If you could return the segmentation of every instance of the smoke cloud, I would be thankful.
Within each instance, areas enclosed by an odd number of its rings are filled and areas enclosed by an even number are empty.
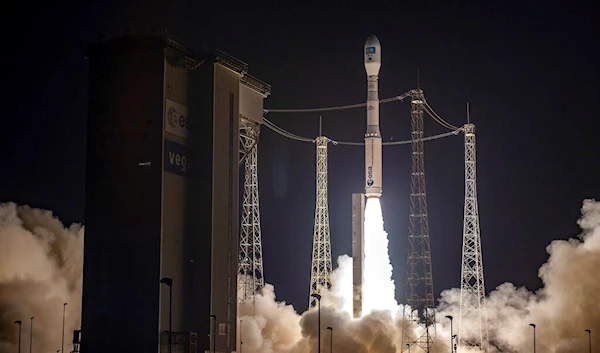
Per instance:
[[[534,293],[509,283],[504,283],[491,292],[486,299],[486,310],[492,352],[521,352],[532,351],[533,335],[530,323],[537,324],[537,348],[540,352],[557,353],[585,352],[588,346],[588,337],[585,329],[600,333],[600,260],[600,202],[585,200],[581,210],[582,216],[578,223],[583,231],[578,239],[556,240],[546,248],[550,259],[538,270],[545,287]],[[333,275],[334,285],[331,292],[323,296],[321,312],[321,352],[329,352],[330,342],[330,332],[326,327],[333,327],[333,351],[348,353],[390,353],[401,352],[403,316],[392,310],[376,311],[357,320],[352,319],[345,298],[351,298],[352,261],[348,256],[341,256]],[[262,294],[256,297],[255,314],[243,317],[243,333],[244,353],[317,353],[317,309],[298,315],[291,306],[276,302],[273,286],[268,286]],[[453,333],[457,333],[460,303],[460,289],[451,289],[442,292],[437,311],[436,339],[431,349],[432,353],[441,353],[450,351],[450,325],[445,315],[455,316]],[[239,309],[244,313],[250,313],[254,304],[247,302]],[[422,352],[416,347],[412,347],[410,352]],[[420,333],[408,330],[412,336]],[[460,352],[470,352],[466,348]],[[270,322],[274,316],[278,319]]]
[[[490,340],[493,352],[532,352],[532,330],[528,323],[537,324],[537,348],[539,352],[558,353],[585,352],[588,344],[586,329],[592,330],[592,339],[600,333],[600,278],[600,202],[585,200],[581,210],[582,216],[578,223],[583,231],[577,239],[553,241],[547,248],[549,259],[538,271],[545,287],[534,293],[507,282],[494,289],[486,299],[486,309],[489,325]],[[78,327],[81,286],[81,269],[83,229],[77,225],[66,228],[49,212],[3,203],[0,208],[0,352],[15,352],[17,328],[13,321],[23,319],[23,336],[28,338],[29,316],[35,316],[34,344],[44,348],[44,352],[53,352],[60,347],[60,335],[63,301],[70,302],[67,313],[67,333]],[[321,352],[328,352],[333,335],[333,351],[348,353],[393,353],[401,351],[403,317],[393,310],[375,311],[357,320],[351,318],[351,299],[352,258],[341,256],[333,276],[334,283],[331,292],[323,293],[321,312]],[[300,314],[290,305],[277,299],[272,285],[267,285],[262,293],[239,307],[238,342],[242,341],[244,353],[317,353],[317,327],[318,313],[316,309]],[[459,316],[460,290],[450,289],[442,293],[437,311],[436,339],[431,351],[436,353],[449,352],[450,328],[445,315]],[[23,349],[28,348],[28,340],[23,338]],[[458,322],[455,318],[454,329],[456,334]],[[410,352],[419,352],[419,348],[413,347]],[[333,333],[326,328],[333,327]]]
[[[15,321],[22,320],[22,352],[29,351],[29,338],[31,330],[31,317],[35,317],[33,321],[33,347],[36,352],[56,352],[61,346],[63,303],[67,302],[65,326],[65,351],[70,351],[73,330],[78,329],[80,324],[82,273],[83,227],[76,224],[66,228],[51,212],[23,206],[19,207],[13,203],[2,203],[0,207],[0,352],[17,352],[18,326]]]

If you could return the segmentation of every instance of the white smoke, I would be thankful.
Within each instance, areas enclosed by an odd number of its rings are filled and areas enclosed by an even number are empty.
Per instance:
[[[552,242],[548,247],[549,259],[538,271],[545,287],[534,293],[506,282],[494,290],[485,300],[493,352],[532,352],[532,333],[528,323],[537,324],[537,347],[540,352],[556,353],[585,352],[587,348],[587,328],[594,333],[600,332],[600,278],[600,202],[585,200],[579,224],[583,231],[579,239]],[[3,203],[0,209],[0,352],[14,352],[16,348],[16,320],[23,320],[23,335],[27,338],[29,316],[36,316],[34,341],[43,353],[56,351],[59,347],[62,307],[63,300],[70,302],[67,320],[67,333],[78,326],[81,278],[82,230],[78,225],[66,229],[48,212]],[[347,256],[338,258],[338,268],[334,271],[332,292],[323,293],[321,313],[321,352],[329,352],[331,332],[325,328],[333,327],[333,351],[348,353],[395,353],[401,351],[403,317],[395,312],[392,304],[378,305],[377,310],[390,305],[390,310],[374,311],[356,320],[351,317],[352,259]],[[317,309],[298,314],[291,305],[276,300],[273,286],[267,285],[262,293],[239,307],[238,345],[242,338],[244,353],[317,353]],[[436,339],[431,353],[449,352],[450,326],[444,315],[459,317],[459,289],[450,289],[442,293],[437,311]],[[384,258],[383,245],[388,239],[378,238],[382,258],[378,263],[386,271],[389,258]],[[388,288],[392,278],[386,274],[381,276],[381,288]],[[385,234],[380,221],[381,228],[367,230],[366,234]],[[23,338],[23,350],[28,349],[27,340]],[[418,348],[412,347],[411,352],[420,352]],[[454,334],[458,329],[455,318]]]
[[[51,212],[31,208],[27,206],[18,207],[13,203],[2,203],[0,207],[0,352],[17,352],[18,328],[14,321],[22,320],[22,352],[29,351],[29,338],[31,330],[31,317],[35,317],[33,321],[33,351],[42,353],[53,352],[61,348],[61,341],[63,310],[63,303],[67,302],[65,330],[65,352],[71,345],[72,331],[80,327],[82,271],[83,228],[76,224],[66,229]]]
[[[532,333],[528,323],[537,324],[537,347],[540,352],[558,353],[585,352],[588,344],[585,328],[600,333],[600,277],[597,273],[600,268],[600,202],[585,200],[582,209],[582,217],[579,222],[583,232],[579,240],[555,241],[548,247],[549,261],[541,267],[539,274],[545,286],[535,294],[506,282],[494,290],[486,299],[486,307],[492,352],[524,352],[532,350]],[[365,277],[379,270],[376,280],[368,283],[379,292],[363,293],[378,301],[374,304],[369,304],[372,311],[356,321],[351,318],[346,302],[352,298],[351,291],[352,264],[350,258],[344,255],[338,261],[339,266],[333,273],[334,284],[331,293],[324,294],[321,315],[321,352],[329,352],[330,334],[326,327],[333,327],[333,351],[348,353],[392,353],[401,352],[403,319],[397,310],[395,299],[390,300],[387,293],[394,288],[387,252],[387,240],[379,210],[368,207],[365,225]],[[268,347],[275,347],[279,336],[286,338],[286,348],[265,350],[265,346],[252,350],[244,344],[244,353],[268,352],[279,353],[317,353],[317,310],[311,310],[297,316],[290,316],[289,325],[276,324],[281,328],[286,327],[286,333],[269,331],[254,333],[269,343]],[[448,352],[450,348],[450,325],[445,315],[459,316],[460,289],[450,289],[442,293],[437,311],[436,338],[430,352],[437,353]],[[268,321],[257,306],[256,315],[243,320]],[[273,287],[268,287],[267,300],[274,300]],[[412,346],[410,352],[422,352],[419,348]],[[240,310],[246,310],[252,303],[246,303]],[[454,333],[458,333],[457,320],[455,319]],[[301,333],[297,337],[297,325],[301,325]],[[414,337],[422,332],[408,331]],[[248,333],[244,330],[243,338],[246,343]],[[288,305],[285,310],[289,313],[294,310]],[[270,312],[269,316],[284,317]],[[370,263],[367,259],[370,253],[373,257]],[[462,353],[476,350],[461,349]],[[260,295],[256,298],[267,299]],[[337,301],[330,298],[337,297]]]

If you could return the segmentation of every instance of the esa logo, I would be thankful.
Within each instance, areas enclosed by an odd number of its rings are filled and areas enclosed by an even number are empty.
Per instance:
[[[177,109],[175,107],[171,107],[168,109],[167,116],[167,121],[170,127],[173,128],[178,128],[176,127],[187,129],[191,129],[191,125],[189,117],[187,117],[182,114],[178,113]]]
[[[373,179],[372,181],[373,175],[373,170],[372,166],[369,166],[367,169],[367,186],[372,186],[374,183]]]

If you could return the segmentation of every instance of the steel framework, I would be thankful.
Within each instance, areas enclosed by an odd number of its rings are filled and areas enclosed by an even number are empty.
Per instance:
[[[424,103],[423,92],[420,88],[412,91],[411,110],[412,164],[409,225],[409,245],[407,257],[407,268],[405,294],[405,302],[411,308],[404,311],[405,322],[403,325],[402,350],[410,350],[410,346],[415,346],[429,353],[435,334],[435,304],[434,297],[429,233],[424,166],[424,148],[423,144],[424,124],[423,119]]]
[[[238,303],[254,298],[255,294],[261,290],[264,286],[260,217],[257,166],[257,154],[259,131],[259,124],[245,119],[240,118],[240,147],[241,152],[240,161],[244,161],[244,184],[239,243],[238,284]]]
[[[466,124],[464,128],[465,138],[465,194],[463,240],[461,286],[460,309],[459,329],[458,334],[459,346],[478,348],[482,351],[487,351],[489,346],[488,331],[484,308],[485,292],[480,233],[476,181],[476,141],[474,124]]]
[[[315,139],[316,145],[316,197],[315,220],[314,230],[311,275],[309,302],[309,308],[313,307],[317,304],[316,299],[311,295],[320,293],[321,288],[331,289],[331,276],[332,268],[329,217],[328,208],[328,183],[327,146],[330,141],[327,137],[320,136]]]

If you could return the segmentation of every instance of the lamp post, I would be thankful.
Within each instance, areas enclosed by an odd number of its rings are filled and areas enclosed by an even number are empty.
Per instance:
[[[160,280],[160,283],[163,284],[167,285],[169,288],[169,319],[168,326],[169,324],[168,335],[168,353],[171,353],[172,345],[172,291],[173,279],[165,277]]]
[[[21,353],[21,332],[22,322],[21,320],[17,320],[16,322],[15,320],[15,324],[18,324],[19,328],[18,337],[18,353]]]
[[[317,299],[318,303],[318,348],[317,353],[321,353],[321,327],[320,323],[321,319],[320,315],[321,305],[321,295],[315,293],[310,296],[316,299]]]
[[[65,322],[66,306],[68,305],[67,303],[63,303],[63,316],[62,329],[62,333],[61,342],[62,340],[61,347],[61,353],[64,353],[64,340],[65,326]]]
[[[407,350],[408,348],[408,353],[410,353],[410,344],[406,344]]]
[[[591,330],[589,329],[587,329],[584,331],[588,333],[588,337],[589,353],[593,352],[592,351],[591,336]]]
[[[453,343],[453,316],[449,315],[446,315],[445,317],[450,320],[451,328],[451,340],[450,349],[450,353],[452,353],[453,349],[452,347]]]
[[[33,323],[34,317],[31,317],[30,320],[30,353],[32,352],[32,341],[33,327]]]
[[[532,327],[533,327],[533,352],[536,353],[536,325],[532,323],[528,325]]]
[[[243,353],[243,328],[242,323],[243,325],[243,319],[241,319],[240,322],[240,353]]]
[[[217,319],[216,315],[211,315],[210,317],[213,321],[212,339],[213,343],[213,353],[217,352],[216,351],[216,325]]]
[[[328,328],[327,326],[327,330],[331,331],[330,332],[330,353],[333,353],[333,329],[330,325]]]

